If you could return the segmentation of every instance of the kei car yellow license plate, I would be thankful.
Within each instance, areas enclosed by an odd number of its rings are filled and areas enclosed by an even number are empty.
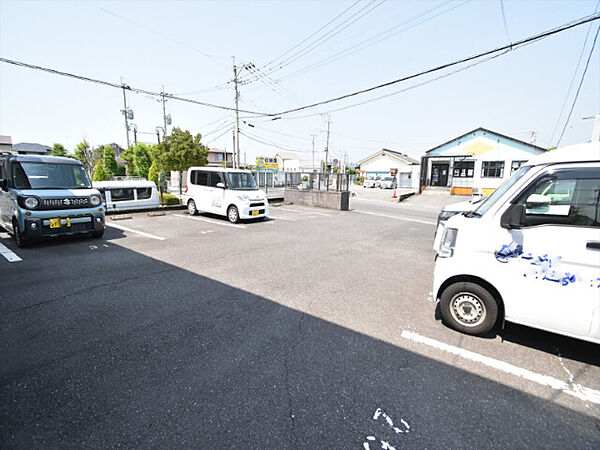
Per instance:
[[[50,219],[50,228],[60,228],[61,226],[70,227],[71,225],[69,217],[65,219],[65,223],[63,226],[62,221],[64,219],[58,218],[52,218],[54,219]]]
[[[259,215],[259,211],[257,210],[253,210],[255,211],[251,211],[251,215],[254,216]]]

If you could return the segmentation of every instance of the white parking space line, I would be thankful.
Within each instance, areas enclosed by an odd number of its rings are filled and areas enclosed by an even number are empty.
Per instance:
[[[7,262],[17,262],[22,261],[22,259],[9,249],[5,246],[2,244],[0,244],[0,255],[1,255],[9,261]]]
[[[452,354],[471,361],[476,362],[503,372],[517,376],[547,387],[560,391],[578,398],[584,401],[600,404],[600,391],[584,387],[578,384],[565,382],[555,378],[530,371],[499,360],[495,359],[463,349],[411,332],[403,330],[401,336],[405,338]]]
[[[114,228],[119,229],[123,231],[126,231],[141,235],[147,237],[158,240],[165,240],[166,238],[147,233],[129,228],[121,225],[118,225],[106,222],[105,225]]]
[[[243,225],[239,225],[223,222],[213,220],[200,217],[196,217],[177,214],[174,214],[174,216],[182,218],[184,218],[192,220],[202,221],[213,224],[223,226],[227,226],[237,228],[245,228],[247,227]]]
[[[436,225],[436,222],[409,218],[397,216],[378,213],[363,211],[357,210],[353,210],[353,212],[368,215],[378,216],[381,217],[412,222],[425,224],[432,225]]]
[[[297,221],[297,219],[294,219],[285,217],[275,216],[271,214],[270,213],[269,217],[275,220],[292,221]]]

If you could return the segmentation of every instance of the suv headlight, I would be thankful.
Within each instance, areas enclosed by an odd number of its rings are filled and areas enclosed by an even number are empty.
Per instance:
[[[30,197],[20,197],[19,199],[22,206],[28,209],[35,209],[39,206],[40,202],[38,198],[33,196],[28,196]]]
[[[102,201],[100,196],[96,195],[92,195],[91,197],[90,195],[90,204],[93,206],[98,206],[100,205]]]
[[[445,228],[444,233],[441,240],[440,245],[438,252],[438,257],[452,257],[454,249],[457,236],[458,230],[454,228]]]

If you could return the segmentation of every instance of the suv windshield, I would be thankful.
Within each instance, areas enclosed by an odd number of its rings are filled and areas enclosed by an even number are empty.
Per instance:
[[[13,183],[15,188],[20,189],[59,189],[82,188],[90,188],[92,187],[86,172],[83,166],[75,164],[65,164],[34,162],[18,162],[13,165]]]
[[[244,173],[228,172],[227,175],[229,184],[231,189],[236,190],[257,190],[258,188],[252,174],[248,173]]]
[[[476,215],[480,216],[486,213],[505,193],[531,169],[531,166],[522,166],[518,171],[513,174],[510,178],[505,181],[489,196],[485,199],[475,211]]]

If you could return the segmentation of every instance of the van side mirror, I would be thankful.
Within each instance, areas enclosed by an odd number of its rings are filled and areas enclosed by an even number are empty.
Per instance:
[[[218,182],[216,185],[216,187],[220,188],[225,189],[225,186],[223,182]]]
[[[503,214],[501,217],[501,227],[508,229],[517,229],[522,227],[526,225],[526,210],[525,205],[521,204],[512,204]]]
[[[6,179],[0,179],[0,188],[5,191],[9,190],[8,189],[8,180]]]

